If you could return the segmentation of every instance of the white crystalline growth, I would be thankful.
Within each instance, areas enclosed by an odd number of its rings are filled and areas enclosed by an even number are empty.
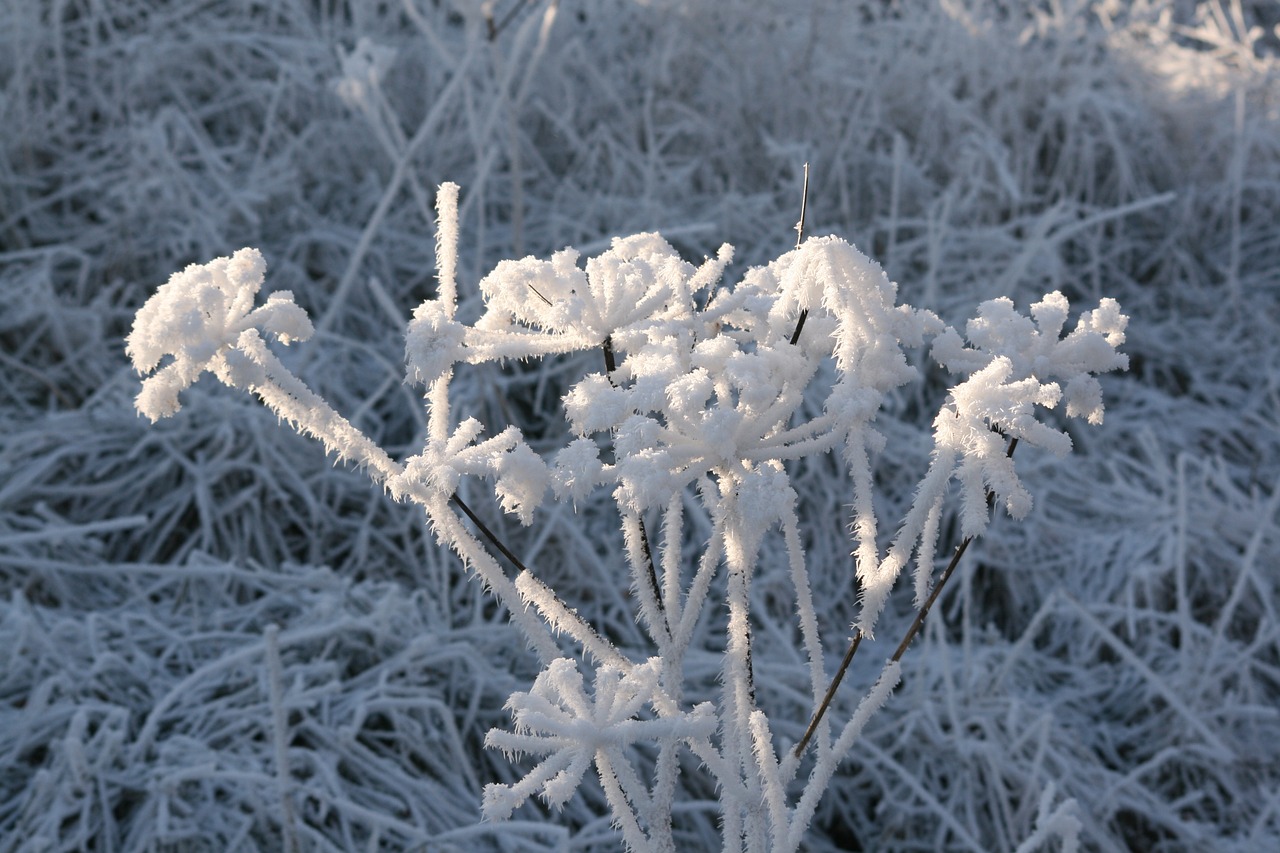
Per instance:
[[[530,796],[538,793],[550,807],[560,808],[575,794],[586,771],[595,763],[607,790],[620,785],[633,797],[632,775],[618,773],[630,767],[624,751],[634,743],[672,739],[709,737],[717,728],[717,719],[707,702],[687,712],[664,718],[643,718],[644,708],[655,703],[664,705],[659,678],[663,662],[657,657],[624,671],[607,663],[595,671],[594,690],[587,691],[581,672],[571,659],[561,658],[551,662],[527,692],[513,693],[507,704],[514,720],[514,731],[491,730],[486,737],[486,746],[501,749],[509,755],[532,755],[542,760],[521,780],[512,785],[492,784],[485,786],[483,812],[488,820],[504,820]]]
[[[140,374],[152,373],[168,355],[173,361],[145,379],[137,399],[137,409],[153,421],[175,414],[181,408],[177,396],[207,369],[229,385],[246,389],[264,381],[263,367],[246,354],[247,334],[254,338],[258,329],[285,344],[310,338],[313,330],[309,319],[287,290],[271,294],[266,304],[255,309],[253,305],[264,278],[265,262],[257,249],[243,247],[228,258],[223,256],[203,265],[191,265],[170,277],[137,313],[131,334],[126,338],[126,352]]]
[[[140,311],[127,347],[136,368],[148,374],[137,407],[153,419],[178,411],[178,393],[205,371],[256,395],[299,431],[316,436],[338,457],[367,466],[393,497],[421,504],[438,541],[458,554],[518,623],[545,668],[530,690],[511,695],[512,730],[491,730],[485,744],[534,759],[532,769],[516,782],[486,786],[482,811],[489,820],[507,819],[532,796],[557,809],[567,803],[593,768],[628,850],[675,849],[670,818],[680,751],[689,750],[716,780],[728,839],[755,835],[753,850],[797,850],[826,780],[899,680],[895,661],[834,740],[829,726],[816,728],[818,764],[793,807],[789,802],[800,756],[783,758],[754,692],[751,588],[769,537],[780,533],[815,707],[829,682],[789,462],[808,457],[836,455],[847,472],[862,637],[873,641],[876,622],[902,571],[915,561],[917,605],[926,607],[951,481],[959,481],[961,533],[977,537],[989,524],[989,495],[1015,517],[1025,516],[1033,501],[1011,458],[1015,439],[1060,455],[1071,449],[1070,438],[1042,416],[1065,404],[1066,416],[1102,421],[1102,396],[1095,374],[1121,368],[1126,316],[1108,299],[1064,335],[1070,305],[1061,293],[1050,293],[1023,315],[1005,298],[983,303],[962,336],[931,313],[897,303],[897,288],[874,261],[839,237],[812,238],[733,285],[717,284],[732,250],[694,267],[655,233],[622,238],[580,267],[576,251],[501,263],[480,282],[485,308],[474,324],[457,319],[457,187],[444,185],[439,196],[439,297],[417,307],[405,333],[408,381],[426,387],[427,428],[421,451],[397,462],[305,386],[268,348],[263,333],[287,343],[311,335],[311,324],[287,292],[253,308],[265,272],[262,257],[250,248],[174,275]],[[464,477],[488,479],[501,508],[528,526],[548,494],[578,503],[600,488],[616,502],[637,616],[659,654],[637,663],[528,567],[512,578],[452,508]],[[487,437],[479,420],[451,412],[450,386],[457,365],[592,352],[605,369],[580,376],[562,398],[570,439],[554,456],[537,453],[515,425]],[[913,501],[883,552],[874,460],[887,440],[875,427],[885,396],[920,375],[907,351],[932,341],[932,357],[958,376],[934,421],[934,449]],[[692,644],[713,592],[723,592],[726,617],[719,701],[690,707],[682,696]],[[687,507],[696,500],[710,525],[702,555],[686,569]],[[652,784],[634,766],[638,744],[658,748]],[[1068,819],[1047,815],[1043,826],[1068,826]]]
[[[1062,338],[1069,307],[1066,297],[1055,290],[1030,308],[1030,318],[1017,312],[1011,300],[1004,297],[981,303],[976,316],[966,326],[967,347],[955,330],[949,327],[933,342],[933,358],[953,372],[971,374],[986,367],[996,357],[1008,358],[1012,380],[1034,377],[1041,382],[1058,382],[1063,386],[1068,417],[1082,417],[1094,425],[1103,422],[1102,394],[1095,374],[1127,369],[1128,357],[1116,351],[1124,342],[1128,318],[1114,299],[1102,298],[1097,309],[1082,314],[1074,330]]]

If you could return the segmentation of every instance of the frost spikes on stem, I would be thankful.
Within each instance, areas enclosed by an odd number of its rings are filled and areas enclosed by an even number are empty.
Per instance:
[[[802,199],[800,217],[795,227],[797,234],[796,249],[800,247],[803,241],[803,235],[807,210],[807,201],[809,186],[809,163],[806,162],[803,167],[803,176]],[[799,314],[795,328],[790,338],[789,343],[794,346],[798,343],[801,334],[807,317],[807,309],[802,309]]]
[[[966,551],[974,537],[968,536],[957,546],[949,563],[932,591],[919,610],[892,657],[891,661],[898,662],[920,630],[932,607]],[[858,648],[863,637],[861,630],[856,630],[845,655],[822,701],[812,717],[801,740],[794,749],[794,757],[801,757],[822,719]],[[1016,437],[1010,439],[1006,453],[1007,457],[1012,457],[1018,442]],[[988,491],[988,510],[994,505],[995,493]]]
[[[438,299],[446,307],[447,315],[451,320],[455,315],[457,303],[457,285],[456,281],[459,235],[459,214],[458,209],[459,187],[456,183],[446,182],[439,187],[437,198],[436,259],[438,275]]]
[[[642,515],[637,514],[638,533],[641,556],[646,570],[649,587],[658,613],[661,617],[661,629],[669,639],[671,635],[671,628],[659,584],[649,535]],[[611,385],[616,385],[613,376],[617,369],[612,335],[606,335],[602,344],[603,355],[606,371],[606,377]],[[534,290],[535,294],[547,301],[541,294]]]

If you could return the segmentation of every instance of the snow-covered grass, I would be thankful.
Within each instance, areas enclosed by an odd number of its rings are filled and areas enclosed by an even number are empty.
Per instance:
[[[1130,372],[1106,378],[1106,424],[1070,431],[1076,448],[1065,461],[1019,450],[1019,469],[1037,504],[1020,524],[999,518],[971,550],[903,664],[903,682],[828,787],[806,842],[811,849],[1016,850],[1069,798],[1087,850],[1268,849],[1280,839],[1280,624],[1277,620],[1280,317],[1280,111],[1274,4],[1226,0],[1199,3],[795,2],[494,4],[494,37],[479,4],[279,2],[2,4],[0,14],[0,582],[0,695],[0,850],[151,849],[617,849],[604,792],[586,785],[559,813],[529,801],[510,823],[480,824],[483,785],[515,782],[528,770],[483,747],[486,731],[510,725],[501,704],[539,671],[504,612],[433,545],[422,521],[234,393],[198,384],[176,417],[150,429],[131,412],[137,385],[122,344],[134,311],[174,271],[255,244],[268,260],[268,290],[290,290],[316,321],[317,337],[288,365],[395,456],[415,451],[426,426],[417,392],[403,383],[403,323],[434,290],[434,186],[461,184],[460,313],[479,314],[475,282],[500,259],[573,247],[597,255],[614,235],[657,229],[693,262],[733,242],[732,279],[793,245],[802,163],[813,170],[806,232],[838,234],[884,264],[904,300],[958,324],[979,301],[1007,294],[1021,308],[1055,288],[1082,306],[1114,295],[1129,313]],[[484,481],[461,483],[463,496],[522,558],[618,647],[643,649],[615,517],[556,504],[525,530],[504,518]],[[459,370],[454,401],[494,430],[518,424],[538,451],[560,445],[558,398],[595,359]],[[844,528],[852,495],[835,471],[813,466],[795,477],[811,566],[820,632],[836,659],[858,601]],[[889,398],[874,478],[886,517],[898,517],[927,464],[929,421],[944,379],[934,376]],[[754,580],[756,678],[784,689],[805,667],[797,638],[766,629],[791,623],[785,565]],[[674,824],[678,849],[704,849],[718,840],[716,793],[693,765],[683,775]],[[864,645],[829,714],[846,721],[890,650]],[[891,597],[877,636],[897,637],[912,616],[906,587]],[[810,711],[799,697],[785,737],[798,740]],[[289,774],[276,761],[282,728]]]

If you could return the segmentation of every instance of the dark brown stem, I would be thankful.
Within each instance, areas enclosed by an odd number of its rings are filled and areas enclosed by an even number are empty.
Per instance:
[[[949,563],[929,596],[918,612],[892,657],[891,660],[895,662],[899,661],[912,641],[918,633],[940,593],[966,551],[973,537],[966,537],[955,550]]]
[[[648,579],[652,594],[659,612],[662,616],[665,630],[670,634],[670,627],[666,619],[665,607],[658,582],[656,570],[646,526],[643,517],[638,517],[641,550],[646,564]],[[616,370],[616,360],[611,335],[607,335],[602,343],[602,348],[606,371],[606,376],[613,385],[613,374]]]
[[[805,321],[807,318],[807,309],[802,309],[798,317],[796,326],[790,339],[789,343],[793,346],[797,344],[804,326]]]
[[[795,748],[794,753],[796,758],[800,757],[815,732],[832,700],[844,676],[848,669],[862,639],[862,631],[856,630],[842,661],[818,708],[815,712],[802,738]]]
[[[528,0],[519,0],[507,13],[501,21],[497,21],[491,11],[487,13],[485,17],[487,28],[487,36],[489,41],[494,41],[503,30],[510,24],[522,7],[528,3]]]
[[[549,306],[553,306],[552,305],[551,301],[531,284],[527,285],[531,291],[544,303]]]
[[[453,493],[450,498],[472,522],[483,536],[509,560],[518,570],[528,572],[527,568],[519,558],[512,552],[505,545],[484,523],[460,497],[457,493]]]
[[[612,374],[616,371],[616,364],[611,335],[607,335],[603,342],[602,346],[606,370],[606,375],[610,382],[613,382]]]
[[[898,662],[919,632],[930,611],[973,539],[971,535],[965,538],[956,548],[950,561],[928,598],[918,612],[892,657],[892,662]],[[797,758],[801,756],[832,700],[836,690],[850,665],[862,638],[859,630],[854,636],[838,670],[822,701],[813,716],[801,741],[797,744],[794,753]],[[1010,439],[1006,452],[1007,457],[1012,457],[1019,440],[1015,437]],[[988,490],[987,497],[988,511],[993,506],[995,495]]]
[[[949,563],[928,598],[919,611],[891,659],[896,662],[900,660],[907,648],[920,630],[932,607],[972,541],[973,536],[965,538],[956,549]],[[1005,457],[1012,457],[1019,440],[1014,437],[1009,440]],[[994,504],[995,493],[987,491],[987,508],[989,513]]]
[[[638,522],[641,548],[646,564],[649,584],[659,613],[662,617],[665,630],[670,634],[670,626],[666,618],[665,607],[657,579],[655,563],[652,554],[646,527],[643,517],[637,517]]]
[[[797,235],[796,248],[799,248],[803,240],[803,235],[807,210],[807,201],[809,185],[809,165],[806,161],[803,168],[803,178],[802,201],[799,221],[796,226]],[[802,309],[797,319],[797,323],[789,342],[792,345],[796,345],[798,341],[807,317],[807,309]]]

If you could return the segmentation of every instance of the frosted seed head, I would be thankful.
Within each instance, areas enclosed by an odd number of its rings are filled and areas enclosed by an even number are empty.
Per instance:
[[[488,821],[500,821],[509,819],[516,809],[522,805],[528,798],[517,793],[514,787],[497,783],[491,783],[486,785],[484,789],[481,809],[483,818]],[[486,739],[486,746],[492,745]]]
[[[421,304],[415,311],[406,331],[406,350],[407,378],[411,383],[423,385],[428,384],[443,375],[464,357],[465,327],[451,318],[447,306],[437,301],[428,301]]]
[[[571,442],[557,454],[551,476],[551,485],[557,497],[561,499],[569,498],[575,502],[586,497],[601,481],[603,466],[599,458],[599,451],[595,441],[589,438],[578,438]]]
[[[692,349],[691,362],[693,366],[701,369],[710,374],[717,374],[721,372],[730,357],[739,351],[738,344],[727,336],[717,336],[698,342]]]
[[[620,426],[615,437],[615,452],[620,458],[635,455],[657,446],[662,429],[661,425],[651,417],[640,415],[632,415],[624,420]]]
[[[173,370],[172,365],[146,380],[135,399],[135,409],[153,422],[176,414],[180,409],[178,395],[180,390],[185,389],[188,383],[181,381]]]
[[[618,484],[613,496],[620,506],[631,512],[640,513],[652,507],[664,505],[682,484],[676,482],[672,474],[670,454],[665,450],[645,450],[624,457],[614,466]]]
[[[573,387],[563,398],[566,416],[576,434],[582,436],[611,429],[623,420],[631,411],[627,393],[615,386],[603,374],[588,374]]]
[[[522,525],[527,526],[532,522],[534,511],[540,506],[551,479],[550,473],[539,455],[521,441],[512,451],[501,455],[496,465],[497,473],[495,492],[504,511],[516,515]]]
[[[1067,384],[1065,395],[1067,401],[1066,412],[1069,417],[1082,417],[1092,424],[1102,424],[1104,417],[1104,409],[1101,386],[1097,379],[1088,375],[1078,375],[1070,380]]]
[[[576,266],[578,254],[571,250],[563,250],[547,261],[529,257],[519,260],[505,260],[498,263],[492,271],[481,280],[480,288],[485,300],[486,313],[477,324],[478,328],[499,329],[509,327],[513,322],[535,329],[560,332],[576,332],[594,337],[596,324],[586,303],[587,278]]]
[[[255,296],[264,280],[266,267],[265,260],[256,248],[241,248],[235,252],[222,268],[225,272],[226,281],[230,288],[227,295],[244,293]],[[219,269],[222,265],[215,261],[213,269]]]
[[[289,291],[276,291],[269,296],[265,305],[253,312],[252,316],[256,318],[258,327],[264,332],[277,339],[285,346],[297,341],[308,341],[314,332],[314,328],[306,311],[293,301],[293,294]]]
[[[776,469],[758,469],[749,472],[740,479],[737,488],[737,509],[745,529],[762,534],[787,513],[794,500],[795,495],[784,472]]]
[[[1045,295],[1041,301],[1032,305],[1030,309],[1030,313],[1039,328],[1039,333],[1055,340],[1059,338],[1066,321],[1069,310],[1069,302],[1059,290]]]
[[[180,409],[177,394],[209,369],[229,383],[253,383],[262,374],[248,370],[243,357],[226,362],[226,352],[238,346],[242,333],[258,328],[272,335],[293,339],[309,335],[310,323],[302,309],[293,304],[289,292],[276,293],[261,309],[253,310],[254,298],[263,283],[265,263],[257,249],[246,248],[203,265],[192,265],[172,275],[138,311],[126,343],[126,351],[138,371],[144,375],[154,371],[168,355],[174,361],[159,373],[144,380],[137,404],[142,413],[153,419],[172,415]]]
[[[664,387],[667,408],[672,412],[688,417],[693,416],[703,411],[707,405],[713,390],[711,375],[705,370],[699,368],[676,379]]]

